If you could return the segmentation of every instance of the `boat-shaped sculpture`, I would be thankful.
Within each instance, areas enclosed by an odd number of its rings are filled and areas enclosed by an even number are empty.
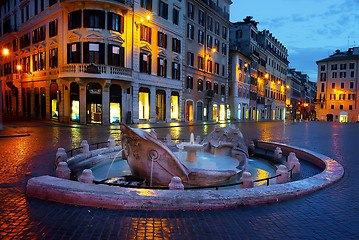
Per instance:
[[[190,169],[183,165],[176,155],[162,142],[157,139],[157,135],[153,132],[148,132],[141,129],[135,129],[129,127],[123,123],[120,123],[121,131],[121,140],[124,151],[124,156],[127,160],[132,173],[132,174],[146,178],[146,184],[152,186],[168,186],[172,178],[176,176],[180,177],[184,186],[198,186],[211,185],[226,181],[240,173],[247,164],[240,164],[237,170],[216,170],[194,169]]]

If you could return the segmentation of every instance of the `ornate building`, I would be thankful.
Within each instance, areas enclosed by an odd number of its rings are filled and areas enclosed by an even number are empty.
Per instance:
[[[2,49],[8,49],[11,53],[0,58],[4,105],[4,114],[39,119],[53,119],[62,122],[69,122],[109,124],[121,121],[134,123],[164,121],[168,122],[181,120],[182,82],[182,57],[185,53],[183,36],[185,23],[183,19],[185,2],[175,0],[171,1],[151,0],[84,1],[76,0],[37,0],[23,1],[7,0],[1,7],[1,19],[2,25],[0,43]]]

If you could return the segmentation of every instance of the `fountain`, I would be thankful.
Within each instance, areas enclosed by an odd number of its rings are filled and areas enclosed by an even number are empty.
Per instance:
[[[168,135],[166,145],[157,138],[155,131],[147,132],[141,129],[133,129],[120,122],[121,134],[121,146],[116,146],[114,139],[110,137],[107,147],[90,151],[86,140],[82,141],[80,154],[68,157],[61,148],[56,155],[57,177],[45,176],[35,177],[29,180],[27,186],[27,196],[70,204],[100,207],[126,209],[170,210],[191,210],[224,208],[273,202],[306,194],[323,188],[339,180],[343,175],[344,171],[340,164],[325,156],[311,151],[279,143],[260,141],[252,141],[247,148],[242,133],[235,127],[217,127],[200,142],[200,137],[195,143],[193,133],[189,142],[179,144],[176,148]],[[277,167],[277,176],[271,182],[267,179],[268,187],[256,187],[259,178],[253,180],[253,171],[249,173],[253,167],[253,160],[249,158],[249,153],[255,157],[261,157],[273,162]],[[112,176],[108,183],[115,182],[124,187],[112,186],[101,184],[93,184],[96,180],[93,167],[104,166],[104,162],[109,163],[104,168],[104,178],[113,174],[111,167],[118,164],[126,166],[118,178]],[[300,179],[300,161],[306,161],[320,168],[322,172],[306,179]],[[221,163],[228,159],[233,162],[231,168],[211,168],[207,162],[202,161],[209,156]],[[194,186],[203,187],[213,187],[219,184],[236,185],[237,187],[229,190],[221,191],[203,189],[194,191],[186,190]],[[180,155],[169,149],[179,149],[187,152],[186,160],[182,159]],[[79,172],[79,181],[74,181],[75,172]],[[288,169],[292,170],[294,178],[288,173]],[[68,180],[70,169],[72,180]],[[168,190],[157,190],[164,187]],[[127,179],[127,174],[132,177]],[[284,157],[288,157],[287,163]],[[198,166],[202,162],[207,163]]]

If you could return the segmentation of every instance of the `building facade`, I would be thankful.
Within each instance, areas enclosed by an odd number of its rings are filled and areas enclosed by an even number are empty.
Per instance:
[[[327,58],[317,61],[318,69],[317,91],[316,108],[316,114],[318,119],[322,121],[349,122],[355,122],[359,121],[358,95],[359,53],[359,47],[354,47],[342,52],[338,50]]]
[[[288,62],[287,58],[288,56],[287,50],[268,30],[258,31],[256,22],[251,17],[247,17],[241,22],[234,23],[230,30],[230,38],[231,50],[242,53],[250,58],[249,69],[250,78],[249,85],[249,113],[248,120],[284,120],[286,111],[286,94],[287,90],[286,85]],[[229,66],[232,71],[232,78],[236,78],[233,71],[237,66]],[[239,87],[233,81],[230,88],[236,89]],[[233,64],[238,64],[235,58],[230,61]],[[230,56],[236,58],[235,53]],[[235,102],[229,102],[230,106]],[[234,101],[236,98],[230,98]],[[234,119],[240,119],[238,117]]]
[[[219,121],[229,119],[230,112],[227,104],[228,86],[227,88],[228,74],[229,36],[228,35],[230,26],[229,15],[230,0],[218,0],[214,2],[211,0],[186,0],[186,13],[184,17],[186,33],[185,38],[185,51],[186,60],[184,63],[184,93],[183,91],[185,121]]]
[[[1,7],[1,19],[2,25],[0,43],[2,49],[9,49],[11,54],[1,56],[1,74],[4,97],[4,114],[39,119],[52,119],[62,122],[70,122],[108,124],[124,121],[128,123],[180,121],[183,83],[182,65],[184,49],[184,2],[175,0],[171,1],[152,0],[88,1],[67,0],[65,1],[49,0],[13,1],[7,0]]]

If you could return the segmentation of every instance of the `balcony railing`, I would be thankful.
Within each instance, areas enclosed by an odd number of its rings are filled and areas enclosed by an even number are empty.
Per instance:
[[[118,2],[124,4],[128,6],[133,7],[134,1],[135,0],[113,0],[114,2]],[[66,2],[66,0],[60,0],[60,2]]]
[[[116,66],[112,66],[96,64],[68,64],[60,66],[60,74],[64,77],[68,76],[75,77],[73,74],[83,75],[90,74],[98,74],[100,79],[101,78],[106,78],[110,76],[116,76],[120,75],[125,76],[132,76],[132,69],[123,67]]]

